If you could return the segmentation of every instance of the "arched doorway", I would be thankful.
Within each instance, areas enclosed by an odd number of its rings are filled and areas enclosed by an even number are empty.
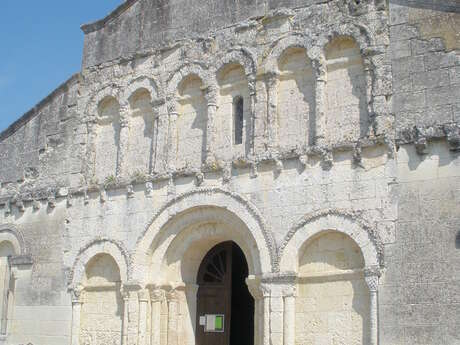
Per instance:
[[[197,316],[196,345],[254,345],[254,301],[249,291],[245,281],[248,275],[248,265],[243,252],[237,244],[231,241],[227,241],[219,244],[212,248],[206,255],[199,268],[197,280],[199,286],[197,304]]]

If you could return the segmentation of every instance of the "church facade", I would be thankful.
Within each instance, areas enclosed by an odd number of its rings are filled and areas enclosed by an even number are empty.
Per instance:
[[[85,36],[82,69],[0,135],[0,344],[28,345],[445,345],[460,344],[460,45],[460,6],[456,0],[421,1],[399,0],[211,0],[127,0],[104,19],[82,26]]]

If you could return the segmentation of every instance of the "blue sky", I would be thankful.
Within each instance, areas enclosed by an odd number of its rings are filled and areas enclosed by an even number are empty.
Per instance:
[[[62,0],[0,0],[0,132],[6,128],[72,75],[80,70],[83,44],[83,33],[80,29],[80,25],[102,18],[118,6],[123,0],[80,0],[76,1]]]

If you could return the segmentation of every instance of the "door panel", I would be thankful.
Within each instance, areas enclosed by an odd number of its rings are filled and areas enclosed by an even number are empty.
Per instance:
[[[230,337],[231,304],[232,262],[232,242],[224,242],[211,249],[203,260],[200,267],[198,275],[198,280],[199,288],[198,292],[197,313],[196,345],[229,345]],[[223,314],[225,318],[224,321],[224,332],[205,332],[204,326],[200,325],[200,317],[204,316],[207,314]]]

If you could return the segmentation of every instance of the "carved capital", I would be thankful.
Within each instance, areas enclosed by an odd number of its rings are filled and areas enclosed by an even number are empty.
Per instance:
[[[205,97],[207,101],[208,105],[216,105],[217,103],[217,99],[218,91],[217,87],[213,86],[208,86],[206,90]]]
[[[138,295],[139,301],[144,302],[148,302],[150,297],[150,293],[149,290],[145,289],[141,289],[143,290],[138,291]]]
[[[376,266],[372,266],[365,269],[364,272],[365,279],[370,291],[373,292],[379,291],[378,290],[379,278],[381,274],[381,272],[380,268]]]
[[[286,297],[296,297],[297,295],[297,286],[295,285],[289,285],[285,287],[284,287],[282,291],[283,296]]]
[[[267,72],[265,75],[265,79],[267,86],[269,90],[275,89],[279,81],[279,73],[275,72],[271,71],[273,72]]]
[[[173,100],[168,101],[167,106],[168,112],[170,116],[178,115],[177,105],[177,101],[175,99],[171,99]]]
[[[152,303],[159,302],[163,301],[165,298],[165,294],[164,290],[157,288],[152,288],[150,291],[150,298]]]
[[[81,285],[70,290],[71,296],[72,304],[82,304],[83,291],[83,287],[82,289]]]

